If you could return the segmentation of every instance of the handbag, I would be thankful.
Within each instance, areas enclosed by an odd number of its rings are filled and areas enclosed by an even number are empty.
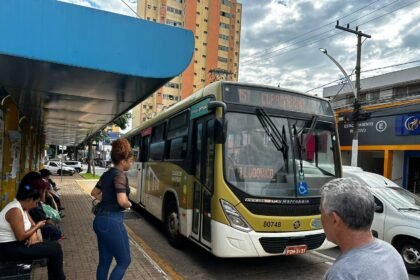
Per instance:
[[[42,208],[48,218],[49,218],[56,223],[59,223],[61,221],[61,217],[59,212],[50,206],[44,203],[42,203]]]
[[[94,214],[95,215],[99,213],[100,208],[100,204],[101,204],[100,200],[99,200],[95,198],[95,199],[92,200],[92,206],[91,210],[92,214]]]

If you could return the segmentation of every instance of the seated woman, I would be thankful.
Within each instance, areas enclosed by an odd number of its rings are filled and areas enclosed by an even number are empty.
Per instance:
[[[40,259],[41,258],[47,258],[48,278],[50,280],[54,279],[61,280],[65,279],[63,268],[63,254],[62,249],[59,243],[55,241],[44,241],[37,235],[37,231],[45,225],[46,221],[42,220],[35,224],[28,214],[27,211],[37,206],[40,199],[41,194],[39,190],[42,188],[43,181],[40,174],[36,172],[30,172],[21,179],[15,199],[7,204],[0,212],[0,260],[20,261]]]
[[[49,170],[45,169],[42,169],[39,171],[43,179],[47,182],[49,186],[48,191],[46,194],[46,203],[58,211],[65,210],[62,206],[59,193],[56,190],[56,184],[50,179],[50,175],[52,175],[52,174]]]
[[[60,240],[62,237],[62,233],[60,229],[54,220],[49,217],[43,208],[43,204],[45,201],[46,192],[48,192],[49,186],[48,182],[44,181],[42,188],[43,189],[39,189],[40,193],[40,200],[38,203],[37,207],[32,208],[28,212],[30,216],[35,223],[45,220],[46,222],[44,226],[41,229],[42,236],[44,240]],[[57,217],[59,214],[57,211]],[[54,211],[56,210],[51,210]]]

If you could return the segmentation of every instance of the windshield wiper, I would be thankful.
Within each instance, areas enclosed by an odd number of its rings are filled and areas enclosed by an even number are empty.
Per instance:
[[[296,141],[298,148],[298,153],[300,165],[299,175],[299,179],[304,180],[303,163],[302,153],[304,148],[302,147],[306,147],[309,137],[306,137],[304,142],[303,139],[303,132],[305,128],[301,128],[303,129],[298,133],[296,126],[296,124],[293,124],[293,131]],[[307,133],[308,134],[309,134],[314,130],[316,123],[318,119],[318,116],[313,116],[311,122],[309,129]],[[299,133],[301,138],[300,140],[299,138]]]
[[[282,152],[283,156],[283,159],[285,163],[285,169],[288,174],[288,150],[289,148],[287,143],[286,138],[285,126],[283,124],[281,133],[268,115],[263,108],[257,108],[256,110],[258,119],[267,134],[270,138],[277,150]]]

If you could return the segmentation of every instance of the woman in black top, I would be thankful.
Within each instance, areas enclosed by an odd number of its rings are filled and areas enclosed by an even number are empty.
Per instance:
[[[129,142],[125,139],[118,139],[112,143],[111,157],[114,167],[110,169],[102,175],[91,194],[93,196],[101,201],[98,212],[92,225],[97,236],[99,253],[99,262],[96,275],[98,280],[107,280],[109,270],[113,257],[116,261],[116,266],[112,271],[109,278],[111,280],[122,279],[131,260],[128,235],[123,223],[124,214],[123,211],[131,206],[128,196],[130,191],[127,178],[124,172],[130,169],[133,157],[133,154]]]

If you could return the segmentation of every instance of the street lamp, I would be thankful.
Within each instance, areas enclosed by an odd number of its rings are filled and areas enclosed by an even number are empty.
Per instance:
[[[322,48],[318,49],[323,53],[338,67],[345,77],[348,83],[351,88],[354,95],[355,100],[354,101],[354,110],[356,114],[357,115],[360,108],[358,101],[358,95],[356,90],[353,85],[352,81],[351,81],[349,76],[343,68],[333,57],[329,55],[326,49]],[[353,134],[352,147],[351,166],[357,166],[358,148],[358,126],[357,119],[355,116],[353,119]]]

